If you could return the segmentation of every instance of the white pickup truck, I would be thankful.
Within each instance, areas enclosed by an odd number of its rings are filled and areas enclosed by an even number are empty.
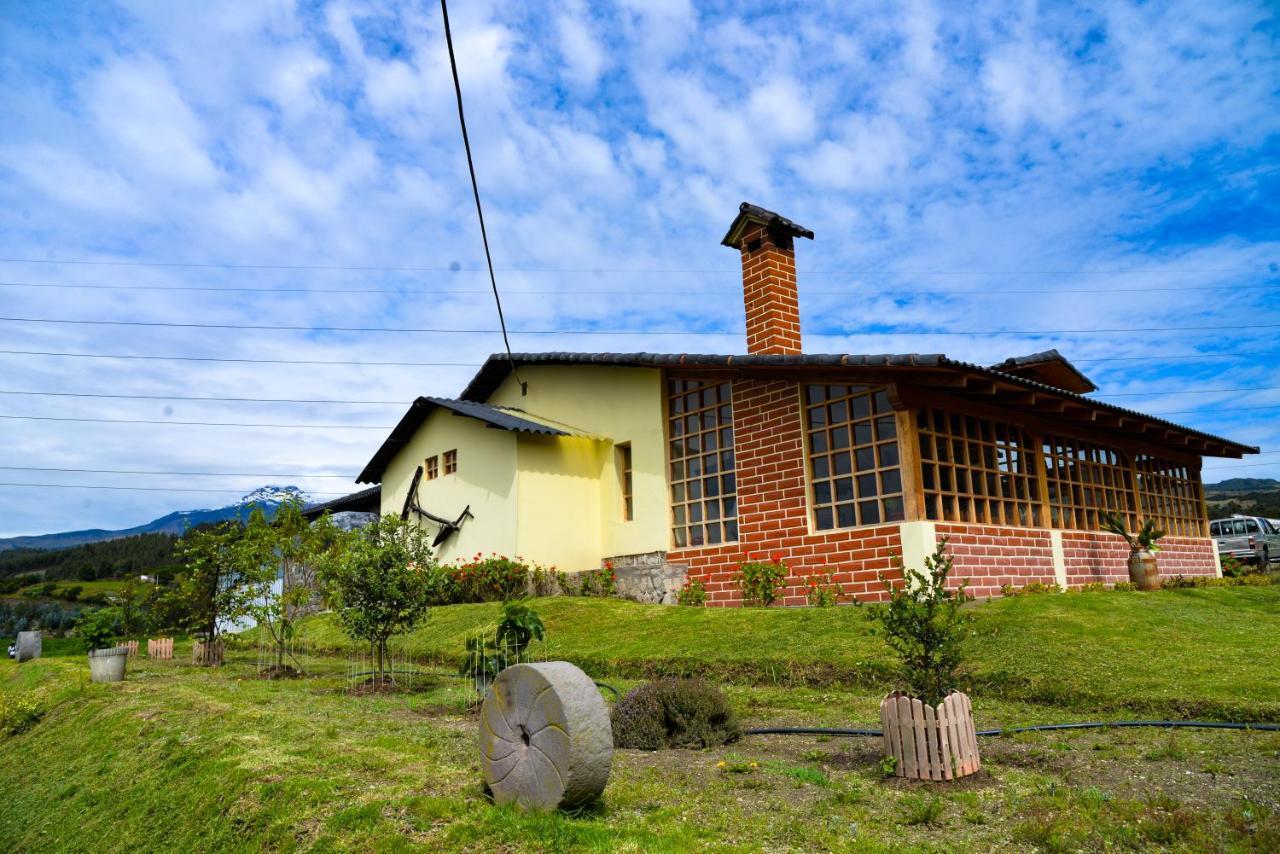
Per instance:
[[[1256,562],[1265,567],[1273,560],[1280,560],[1280,531],[1266,518],[1237,515],[1230,518],[1210,522],[1210,533],[1217,544],[1220,554],[1229,555],[1243,561]]]

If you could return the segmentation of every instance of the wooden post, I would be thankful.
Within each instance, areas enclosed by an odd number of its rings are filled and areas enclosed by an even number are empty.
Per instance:
[[[925,518],[922,474],[918,435],[914,411],[909,409],[897,409],[895,413],[898,438],[900,474],[902,482],[905,521],[917,521]]]

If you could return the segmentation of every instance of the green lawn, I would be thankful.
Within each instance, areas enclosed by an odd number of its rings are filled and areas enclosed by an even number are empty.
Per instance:
[[[133,661],[123,685],[89,684],[82,655],[53,642],[45,659],[20,665],[0,661],[0,699],[36,702],[43,715],[26,731],[0,738],[0,840],[15,851],[334,850],[590,851],[777,850],[1162,850],[1256,851],[1280,850],[1280,732],[1105,730],[1033,734],[982,740],[983,771],[955,785],[911,783],[881,776],[878,741],[817,736],[749,736],[732,745],[707,751],[617,752],[603,803],[578,815],[525,816],[492,806],[481,794],[474,741],[478,723],[463,682],[440,666],[393,696],[360,696],[349,691],[346,656],[304,657],[305,678],[286,682],[260,680],[252,644],[233,651],[222,669],[192,668],[188,643],[180,642],[175,662]],[[1019,597],[975,606],[973,699],[979,728],[1124,716],[1130,705],[1276,718],[1280,587],[1168,591],[1151,594],[1072,594]],[[559,599],[538,601],[553,642],[550,653],[576,660],[625,690],[643,672],[685,668],[701,656],[706,673],[719,676],[747,725],[839,726],[876,724],[885,660],[858,609],[752,611],[661,608],[598,600]],[[494,620],[496,605],[439,608],[411,642],[421,658],[450,659],[469,630]],[[313,641],[339,645],[326,618],[306,626]]]
[[[104,593],[110,595],[118,593],[125,581],[118,579],[103,579],[91,581],[81,581],[65,580],[54,582],[56,586],[51,598],[58,599],[63,598],[63,591],[71,587],[82,587],[79,597],[83,598],[96,593]],[[41,588],[45,582],[38,582],[25,586],[19,590],[18,595]]]
[[[1146,715],[1280,721],[1280,586],[1170,590],[1148,594],[1103,592],[1011,597],[975,605],[969,686],[985,695],[1071,707],[1094,713],[1126,711]],[[535,602],[548,630],[548,656],[577,662],[594,674],[644,677],[659,674],[697,674],[745,684],[886,686],[892,662],[882,641],[873,635],[864,608],[744,609],[657,607],[606,599],[554,598]],[[467,634],[496,622],[500,610],[496,603],[435,608],[427,624],[403,644],[413,655],[441,663],[458,661]],[[330,616],[324,614],[305,623],[299,636],[323,648],[344,649],[352,646]]]

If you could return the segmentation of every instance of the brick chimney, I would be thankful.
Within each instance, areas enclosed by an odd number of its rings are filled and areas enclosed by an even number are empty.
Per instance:
[[[802,350],[794,246],[794,237],[814,238],[812,232],[771,211],[745,202],[721,243],[741,251],[748,354],[800,354]]]

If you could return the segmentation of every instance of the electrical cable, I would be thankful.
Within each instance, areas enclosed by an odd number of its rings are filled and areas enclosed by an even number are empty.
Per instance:
[[[1163,728],[1192,728],[1269,731],[1280,731],[1280,724],[1196,721],[1131,720],[1125,721],[1049,724],[976,731],[976,735],[987,737],[1004,736],[1028,732],[1118,728],[1158,727]],[[743,730],[741,735],[824,735],[862,737],[882,737],[884,731],[866,728],[763,727]]]
[[[0,487],[85,489],[119,491],[178,492],[228,494],[243,494],[243,490],[227,489],[160,487],[126,486],[118,486],[91,484],[64,484],[13,482],[0,482]],[[313,495],[336,496],[346,496],[348,492],[314,492],[308,494]]]
[[[513,376],[521,389],[522,395],[527,394],[527,384],[520,380],[519,373],[513,358],[506,327],[484,220],[476,173],[466,125],[463,104],[463,98],[452,39],[446,0],[440,0],[446,43],[456,97],[458,114],[474,198],[488,271],[494,297],[504,345]]]
[[[0,419],[42,421],[102,423],[169,425],[225,427],[329,429],[365,429],[389,432],[390,428],[385,426],[369,425],[301,424],[221,422],[174,420],[160,419],[118,419],[0,414]]]
[[[482,329],[431,327],[367,327],[309,326],[278,324],[246,324],[94,319],[0,317],[0,321],[17,323],[206,329],[348,333],[476,334],[502,333],[506,342],[505,324],[499,329]],[[1012,335],[1033,336],[1238,330],[1240,325],[1222,325],[1044,330],[864,330],[820,331],[808,333],[812,337],[907,336],[985,336]],[[741,334],[740,330],[659,330],[594,328],[590,329],[545,329],[513,330],[511,334],[524,335],[645,335],[724,336]],[[1250,324],[1251,329],[1267,329],[1280,328],[1280,323],[1272,324]]]

